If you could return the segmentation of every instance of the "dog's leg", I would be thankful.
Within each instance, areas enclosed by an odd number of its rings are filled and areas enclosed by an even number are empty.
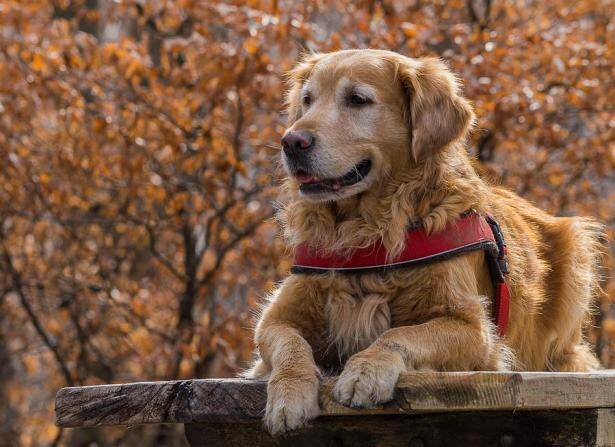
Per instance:
[[[321,328],[323,320],[321,306],[316,296],[310,295],[301,278],[290,278],[274,293],[260,318],[255,331],[255,341],[261,360],[258,371],[262,377],[269,374],[265,420],[265,426],[273,434],[288,431],[302,426],[319,414],[318,394],[320,373],[314,359],[312,347],[307,340],[317,340],[320,333],[325,329]]]
[[[281,322],[269,322],[266,326],[262,327],[257,337],[258,348],[265,363],[271,365],[271,373],[268,380],[265,426],[273,434],[295,429],[304,425],[319,414],[318,396],[319,382],[319,371],[313,359],[312,350],[308,343],[295,328]]]
[[[349,359],[334,388],[334,395],[341,403],[353,406],[370,407],[392,399],[394,388],[400,373],[409,370],[432,368],[438,370],[460,370],[497,369],[503,366],[499,363],[497,351],[499,343],[493,335],[488,323],[484,325],[468,322],[456,317],[439,317],[419,325],[394,328],[383,333],[370,347],[356,354]]]
[[[550,365],[554,371],[573,372],[589,372],[601,369],[602,368],[596,356],[588,345],[583,343],[579,343],[567,351],[560,351]]]

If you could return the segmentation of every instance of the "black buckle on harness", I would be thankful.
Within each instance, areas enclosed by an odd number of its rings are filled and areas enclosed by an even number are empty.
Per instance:
[[[502,231],[499,225],[495,219],[491,215],[487,214],[485,217],[487,222],[490,226],[495,238],[498,250],[497,262],[500,272],[504,275],[509,274],[509,266],[507,258],[507,250]]]

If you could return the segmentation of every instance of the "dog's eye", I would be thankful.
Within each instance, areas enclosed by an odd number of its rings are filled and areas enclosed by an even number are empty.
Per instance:
[[[309,94],[305,94],[302,98],[303,105],[306,106],[306,107],[311,105],[312,101],[312,99],[310,95]]]
[[[368,98],[359,94],[354,93],[349,96],[348,101],[349,105],[352,106],[361,106],[366,105],[371,103],[372,101]]]

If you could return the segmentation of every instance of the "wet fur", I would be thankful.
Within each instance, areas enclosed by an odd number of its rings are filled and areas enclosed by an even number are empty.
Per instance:
[[[297,428],[318,414],[318,384],[321,373],[341,374],[333,395],[344,404],[369,407],[390,399],[398,374],[411,370],[528,370],[587,371],[601,367],[582,336],[597,287],[599,243],[603,228],[589,218],[554,218],[507,190],[489,185],[477,173],[462,143],[475,118],[469,102],[461,97],[456,79],[438,59],[409,59],[393,53],[368,50],[309,56],[290,73],[289,116],[291,126],[307,125],[326,134],[328,128],[301,122],[300,90],[318,63],[321,78],[333,83],[341,67],[374,84],[390,102],[386,114],[394,110],[402,128],[390,137],[392,130],[383,130],[381,151],[373,153],[379,168],[377,180],[362,193],[327,202],[310,202],[299,196],[295,179],[287,178],[283,190],[285,204],[279,215],[286,239],[291,248],[306,240],[324,250],[347,252],[381,239],[393,256],[400,251],[407,222],[420,222],[428,232],[437,232],[468,209],[492,213],[501,225],[509,248],[511,302],[509,331],[503,340],[497,336],[491,316],[492,285],[482,252],[475,252],[426,266],[380,274],[347,275],[290,275],[269,297],[254,333],[259,357],[247,376],[269,378],[266,426],[274,433]],[[335,156],[337,134],[330,134]],[[374,139],[380,138],[377,125]]]

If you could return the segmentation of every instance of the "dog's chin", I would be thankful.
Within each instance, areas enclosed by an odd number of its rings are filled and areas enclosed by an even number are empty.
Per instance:
[[[344,175],[337,177],[321,177],[301,171],[294,172],[292,175],[298,183],[298,192],[300,197],[306,201],[315,202],[327,202],[340,200],[357,195],[367,190],[373,182],[374,175],[373,162],[369,159],[365,159],[358,163]]]

